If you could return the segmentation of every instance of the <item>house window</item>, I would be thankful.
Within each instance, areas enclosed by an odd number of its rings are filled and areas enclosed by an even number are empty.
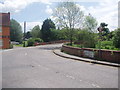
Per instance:
[[[0,40],[0,45],[1,47],[3,43],[1,39]]]

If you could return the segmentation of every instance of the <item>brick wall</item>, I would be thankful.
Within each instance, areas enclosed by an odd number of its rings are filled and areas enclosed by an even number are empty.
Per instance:
[[[116,63],[119,63],[120,65],[120,51],[106,50],[100,50],[88,48],[82,48],[72,47],[64,45],[62,47],[62,51],[63,51],[70,54],[82,57],[92,58],[95,59],[105,61]]]
[[[45,42],[38,43],[34,43],[34,46],[41,45],[53,44],[60,43],[66,43],[70,41],[66,40],[59,40],[57,41]]]

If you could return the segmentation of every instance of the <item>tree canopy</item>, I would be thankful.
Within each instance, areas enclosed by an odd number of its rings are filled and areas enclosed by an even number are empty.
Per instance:
[[[31,34],[33,38],[40,38],[40,29],[39,25],[36,25],[36,27],[35,25],[31,31]]]
[[[51,41],[51,29],[55,29],[56,28],[54,22],[50,19],[46,19],[43,23],[41,30],[41,35],[42,37],[40,38],[44,39],[42,40],[46,42]]]
[[[85,22],[84,20],[85,24],[84,22],[85,29],[86,28],[91,32],[96,32],[97,30],[96,31],[97,26],[97,22],[95,18],[90,14],[89,15],[85,17]]]
[[[68,31],[70,42],[71,40],[71,44],[72,44],[73,36],[73,31],[75,27],[81,26],[84,14],[83,13],[80,8],[81,7],[79,7],[73,2],[62,2],[61,4],[60,2],[54,12],[53,17],[54,15],[56,23],[59,27],[64,28],[66,28],[70,31]]]
[[[120,48],[120,28],[118,28],[115,33],[115,34],[113,42],[116,48]]]
[[[22,40],[22,30],[21,26],[16,20],[12,19],[10,21],[10,40],[13,41],[21,42]]]

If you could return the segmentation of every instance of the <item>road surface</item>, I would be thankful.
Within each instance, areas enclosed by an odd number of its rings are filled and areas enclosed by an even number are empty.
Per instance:
[[[52,45],[47,45],[34,47],[26,48],[19,48],[11,50],[4,50],[2,54],[2,79],[2,87],[5,88],[118,88],[118,68],[114,67],[99,65],[89,63],[78,61],[76,61],[71,59],[67,59],[56,55],[51,51],[55,48],[57,48],[61,47],[61,44],[56,44]]]

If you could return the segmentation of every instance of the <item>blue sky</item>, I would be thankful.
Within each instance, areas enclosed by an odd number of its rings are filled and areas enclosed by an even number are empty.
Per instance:
[[[34,27],[36,25],[40,25],[40,28],[45,19],[53,17],[52,16],[53,11],[56,7],[58,2],[62,2],[59,0],[56,1],[52,0],[1,0],[0,3],[0,12],[10,12],[11,14],[11,18],[12,18],[18,21],[21,25],[23,28],[23,22],[26,21],[27,23],[27,31],[28,31]],[[100,0],[102,1],[94,0],[81,0],[81,2],[78,0],[73,1],[76,2],[77,6],[78,6],[84,11],[85,15],[89,15],[87,14],[91,13],[91,15],[97,19],[98,23],[104,22],[108,23],[109,27],[111,31],[118,27],[118,0]]]

